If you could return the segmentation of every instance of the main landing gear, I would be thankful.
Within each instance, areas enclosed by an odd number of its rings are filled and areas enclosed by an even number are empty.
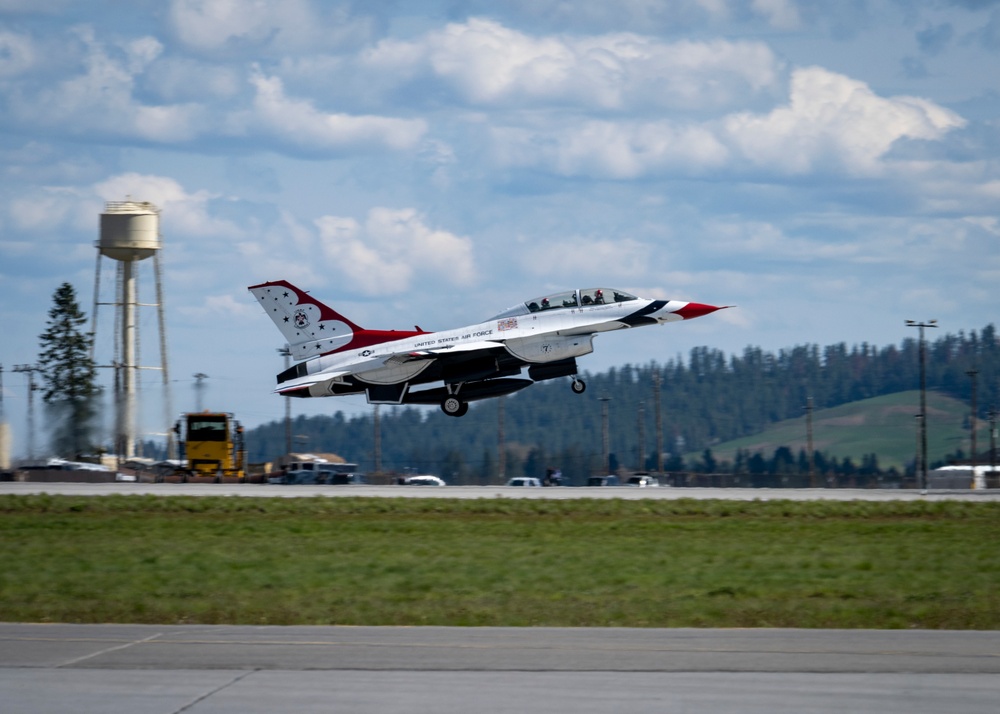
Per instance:
[[[448,389],[453,391],[449,394],[441,401],[440,406],[443,412],[447,415],[453,417],[459,417],[463,416],[468,412],[469,404],[459,396],[458,392],[462,384],[448,386]],[[586,388],[586,383],[580,378],[574,376],[571,382],[571,388],[574,393],[581,394],[585,392]],[[484,398],[481,395],[477,398]]]
[[[458,396],[453,394],[446,397],[441,403],[441,409],[446,415],[454,417],[460,417],[465,415],[468,411],[469,407],[468,403],[459,398]]]

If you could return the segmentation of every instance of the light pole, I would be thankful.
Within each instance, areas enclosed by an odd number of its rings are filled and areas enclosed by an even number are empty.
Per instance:
[[[926,322],[918,322],[911,320],[906,320],[906,326],[919,328],[919,357],[920,379],[920,434],[921,456],[920,462],[921,476],[921,489],[926,491],[928,480],[927,455],[927,427],[925,345],[924,328],[936,328],[937,319]]]

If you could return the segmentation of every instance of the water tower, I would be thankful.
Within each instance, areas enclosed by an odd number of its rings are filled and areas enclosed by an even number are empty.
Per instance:
[[[100,216],[100,232],[96,270],[92,327],[96,344],[98,306],[111,305],[115,307],[114,340],[114,356],[110,365],[98,365],[114,367],[115,449],[120,458],[127,459],[137,455],[138,371],[142,369],[160,370],[162,376],[164,417],[162,432],[167,438],[168,457],[174,457],[172,433],[168,427],[172,417],[167,360],[161,270],[159,257],[162,244],[159,229],[159,209],[151,202],[127,200],[107,203],[105,210]],[[159,365],[140,366],[139,307],[156,307],[159,333]],[[102,257],[110,258],[116,264],[115,298],[113,302],[100,302],[101,261]],[[155,296],[153,302],[139,303],[139,264],[152,256]]]

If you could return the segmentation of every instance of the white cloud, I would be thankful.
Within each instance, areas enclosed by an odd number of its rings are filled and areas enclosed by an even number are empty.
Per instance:
[[[646,106],[697,109],[730,105],[776,86],[780,72],[780,63],[765,44],[751,41],[665,42],[651,37],[625,33],[590,36],[531,36],[490,20],[473,18],[464,23],[454,23],[414,40],[384,40],[362,57],[366,68],[397,75],[400,82],[431,77],[451,87],[465,101],[476,105],[569,104],[616,110]]]
[[[587,121],[577,125],[564,128],[550,136],[539,136],[525,130],[497,130],[493,134],[498,160],[504,165],[544,168],[559,175],[628,180],[672,171],[696,174],[723,167],[730,151],[707,127],[676,125],[669,122],[636,123],[632,122]]]
[[[350,217],[324,216],[316,220],[323,255],[347,285],[367,295],[389,295],[402,293],[410,289],[416,281],[443,282],[454,285],[471,285],[476,276],[471,239],[428,227],[423,216],[413,209],[372,208],[363,225]]]
[[[160,60],[150,67],[143,78],[143,85],[167,102],[195,101],[200,102],[223,101],[231,101],[247,88],[243,74],[235,68],[181,57],[169,56]]]
[[[44,191],[12,199],[8,207],[8,212],[13,225],[20,229],[34,232],[39,231],[50,231],[72,217],[80,200],[79,192],[68,188],[48,187]]]
[[[300,51],[318,47],[327,47],[348,41],[355,42],[360,37],[367,37],[371,30],[368,18],[354,18],[349,15],[348,6],[334,7],[325,15],[318,14],[309,0],[283,0],[279,2],[264,0],[172,0],[169,11],[169,20],[178,38],[190,48],[205,52],[252,52],[258,55],[264,49],[280,52]]]
[[[657,249],[652,245],[632,239],[597,239],[575,238],[568,240],[551,241],[533,245],[523,253],[520,267],[523,272],[534,276],[550,278],[553,285],[575,284],[581,281],[597,281],[598,285],[612,279],[635,281],[644,279],[655,269]]]
[[[915,97],[879,97],[865,83],[816,67],[793,71],[788,102],[766,114],[741,112],[701,123],[669,121],[643,122],[620,122],[585,120],[557,127],[503,128],[493,131],[494,152],[500,165],[541,168],[558,175],[618,179],[632,179],[667,174],[699,176],[728,171],[741,173],[749,168],[778,176],[816,173],[879,174],[885,170],[884,157],[896,141],[903,139],[935,140],[966,123],[959,115],[928,100]]]
[[[268,131],[285,143],[303,148],[326,150],[352,150],[372,146],[382,146],[392,149],[406,149],[414,147],[426,130],[426,123],[422,119],[411,120],[377,116],[355,116],[339,113],[320,112],[310,101],[286,97],[281,79],[269,77],[257,71],[250,78],[256,90],[253,115],[245,114],[235,117],[234,128],[241,123],[248,123]]]
[[[797,69],[792,76],[789,103],[765,115],[745,113],[734,114],[724,120],[724,135],[750,163],[783,173],[800,174],[830,167],[858,174],[877,173],[880,168],[879,161],[899,138],[937,140],[950,130],[964,126],[965,122],[960,116],[930,101],[915,97],[879,97],[863,82],[817,67]]]
[[[28,70],[36,62],[36,51],[30,38],[26,36],[7,31],[0,31],[0,77],[16,76]]]
[[[24,125],[53,127],[72,135],[124,136],[158,142],[172,142],[188,140],[197,135],[201,119],[200,109],[192,104],[148,106],[136,101],[133,96],[136,74],[141,73],[163,50],[156,38],[143,37],[126,43],[118,49],[125,55],[123,61],[112,56],[107,47],[96,40],[93,28],[81,27],[75,30],[86,46],[86,53],[81,59],[85,71],[35,92],[33,85],[26,85],[10,99],[13,113]]]
[[[795,0],[752,0],[751,5],[754,11],[766,18],[773,27],[784,30],[793,30],[800,26],[801,20]]]
[[[161,229],[167,241],[171,233],[202,237],[229,238],[240,236],[241,230],[229,221],[211,216],[209,202],[219,196],[205,191],[188,192],[175,178],[130,172],[109,178],[94,186],[95,194],[105,201],[117,201],[130,200],[151,202],[161,210]]]

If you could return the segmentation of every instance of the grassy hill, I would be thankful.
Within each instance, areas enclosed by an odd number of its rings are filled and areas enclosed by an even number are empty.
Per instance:
[[[857,464],[865,454],[877,454],[880,467],[887,468],[894,466],[901,469],[914,459],[918,444],[919,391],[908,391],[850,403],[829,409],[815,410],[813,414],[813,443],[816,450],[841,459],[850,456]],[[967,456],[970,452],[969,407],[966,403],[935,392],[927,392],[928,427],[928,459],[932,464],[961,449]],[[753,453],[760,451],[769,459],[779,446],[788,446],[796,454],[807,445],[806,415],[780,422],[760,434],[714,445],[711,451],[718,461],[732,461],[740,448]],[[981,454],[989,449],[988,422],[977,420],[977,449]]]

